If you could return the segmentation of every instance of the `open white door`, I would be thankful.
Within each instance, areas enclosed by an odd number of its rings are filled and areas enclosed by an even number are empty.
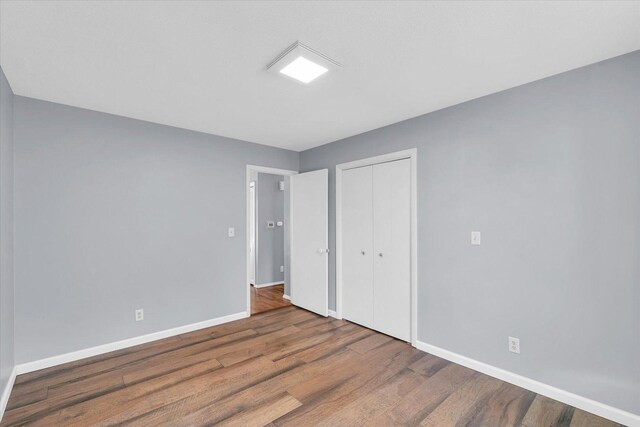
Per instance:
[[[291,209],[290,227],[291,249],[291,300],[294,305],[325,316],[328,314],[328,169],[323,169],[315,171],[294,175],[290,179]]]

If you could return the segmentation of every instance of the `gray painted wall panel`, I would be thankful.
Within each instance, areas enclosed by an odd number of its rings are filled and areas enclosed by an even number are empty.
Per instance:
[[[298,170],[298,153],[16,96],[15,101],[15,200],[16,361],[22,363],[244,311],[246,307],[245,250],[246,237],[245,204],[246,164]],[[145,321],[134,322],[135,308],[145,309]],[[226,237],[229,225],[236,228],[236,238]]]
[[[635,52],[300,153],[301,172],[324,168],[330,168],[330,306],[335,307],[335,164],[414,147],[418,147],[418,322],[419,340],[640,415],[640,226],[640,51]],[[507,351],[507,336],[520,337],[522,353],[516,356]],[[470,246],[470,231],[482,231],[482,246]]]
[[[13,102],[14,96],[11,88],[1,68],[0,69],[0,394],[4,391],[14,366],[14,292],[13,269]]]
[[[284,273],[280,271],[280,266],[284,266],[284,227],[267,228],[267,221],[284,221],[284,191],[278,190],[278,182],[284,180],[283,176],[263,173],[258,173],[257,188],[258,219],[257,224],[258,247],[257,256],[257,284],[264,284],[284,281]]]

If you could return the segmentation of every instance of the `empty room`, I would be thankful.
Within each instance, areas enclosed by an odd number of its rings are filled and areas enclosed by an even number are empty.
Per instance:
[[[313,426],[640,427],[640,1],[338,1],[0,0],[0,426]]]

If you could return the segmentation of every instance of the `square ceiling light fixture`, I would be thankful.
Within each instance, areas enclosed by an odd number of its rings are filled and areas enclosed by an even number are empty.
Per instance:
[[[273,72],[290,77],[300,82],[307,84],[330,71],[342,66],[338,62],[324,55],[297,41],[275,58],[267,67],[268,71]]]

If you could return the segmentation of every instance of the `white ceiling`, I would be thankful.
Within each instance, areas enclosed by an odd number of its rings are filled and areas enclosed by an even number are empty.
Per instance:
[[[640,49],[640,2],[292,2],[50,1],[1,1],[0,6],[0,61],[15,94],[299,151],[628,52]],[[306,86],[264,70],[272,59],[297,39],[342,63],[343,67]]]

